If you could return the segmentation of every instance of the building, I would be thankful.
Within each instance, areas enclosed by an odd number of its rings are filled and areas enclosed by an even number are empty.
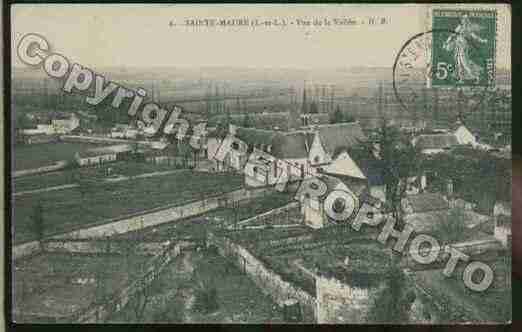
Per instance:
[[[59,140],[58,136],[56,135],[42,134],[35,134],[31,135],[23,135],[22,138],[22,142],[25,144],[31,144],[50,143],[55,142]]]
[[[382,161],[378,159],[371,153],[363,149],[353,148],[353,149],[342,151],[335,159],[332,163],[321,168],[321,172],[325,174],[338,177],[349,182],[357,182],[368,187],[370,195],[382,201],[386,201],[385,192],[385,185],[383,175],[383,165]]]
[[[120,144],[122,145],[117,145],[95,148],[80,152],[76,152],[75,156],[75,160],[79,166],[94,166],[103,164],[109,162],[114,162],[114,161],[127,159],[133,152],[135,149],[131,145],[127,144]]]
[[[407,196],[401,201],[403,210],[406,214],[424,213],[434,211],[449,210],[449,202],[441,195],[437,193],[420,193],[422,194],[412,195]]]
[[[318,169],[332,162],[332,158],[336,152],[343,148],[349,148],[366,139],[358,123],[345,123],[332,125],[315,126],[307,130],[300,130],[289,132],[284,132],[247,128],[238,128],[236,132],[238,139],[247,145],[241,149],[238,147],[237,151],[249,151],[242,155],[232,152],[230,162],[234,167],[247,164],[247,157],[252,163],[256,162],[253,156],[248,156],[253,152],[269,155],[261,159],[259,165],[252,165],[267,174],[268,179],[265,184],[275,184],[283,171],[291,178],[303,178],[315,175]],[[277,163],[273,165],[265,163],[266,159]]]
[[[475,146],[477,143],[476,137],[471,132],[466,126],[462,125],[460,125],[454,132],[454,134],[457,139],[458,144],[463,145],[468,145]]]
[[[57,116],[51,120],[51,124],[54,129],[55,133],[62,134],[66,134],[71,132],[80,126],[80,120],[74,112],[69,114],[61,114]]]
[[[351,211],[351,216],[355,217],[361,205],[361,199],[366,193],[364,186],[349,186],[338,178],[326,175],[316,177],[326,185],[326,191],[322,196],[316,197],[312,197],[306,194],[299,197],[304,224],[312,228],[317,229],[337,224],[337,222],[328,215],[327,209],[333,209],[334,212]],[[342,191],[349,194],[342,197],[338,197],[332,200],[329,196],[333,191]]]
[[[420,149],[421,153],[426,154],[433,154],[448,151],[455,146],[459,145],[459,142],[454,134],[441,133],[439,134],[426,134],[420,135],[413,139],[413,144],[416,148]]]
[[[49,124],[38,124],[37,123],[36,128],[27,129],[23,129],[21,132],[22,134],[27,136],[36,135],[54,135],[55,131],[53,126]]]
[[[329,124],[330,119],[328,113],[309,113],[305,114],[301,114],[300,116],[301,120],[301,127],[304,128],[312,126]]]
[[[495,203],[494,210],[494,219],[495,223],[494,234],[495,238],[501,242],[505,248],[511,246],[512,233],[511,232],[512,223],[511,208],[511,203],[503,201],[499,201]]]

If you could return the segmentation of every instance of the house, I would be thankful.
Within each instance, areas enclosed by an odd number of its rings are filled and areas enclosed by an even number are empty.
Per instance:
[[[360,206],[359,196],[362,192],[353,191],[342,181],[338,178],[326,175],[322,175],[317,178],[326,185],[327,189],[324,195],[317,197],[313,197],[304,195],[299,198],[301,205],[301,210],[304,218],[303,219],[304,224],[312,228],[317,229],[325,227],[336,223],[336,221],[329,217],[325,209],[332,208],[335,212],[337,208],[339,210],[344,210],[348,209],[353,211],[354,218]],[[338,190],[348,193],[350,195],[336,198],[332,203],[328,198],[332,192]],[[332,204],[332,206],[330,207],[326,204]]]
[[[358,123],[343,123],[332,125],[321,125],[305,130],[299,130],[288,132],[247,128],[237,128],[236,133],[240,141],[246,144],[246,148],[237,150],[253,152],[263,152],[273,157],[277,164],[273,165],[257,165],[266,171],[269,178],[268,184],[275,184],[283,169],[290,178],[295,177],[303,178],[315,175],[318,169],[330,163],[335,152],[342,148],[349,148],[366,139]],[[242,165],[246,163],[247,155],[240,156],[231,153],[232,165]]]
[[[420,193],[422,194],[412,195],[406,196],[401,202],[403,210],[406,214],[423,213],[434,211],[449,210],[449,204],[447,200],[441,195],[437,193]]]
[[[58,136],[56,135],[42,134],[34,134],[32,135],[23,135],[22,138],[24,144],[35,144],[46,143],[50,143],[58,141]]]
[[[35,128],[28,129],[24,129],[20,132],[24,135],[51,135],[55,134],[55,130],[53,126],[49,124],[37,124]]]
[[[79,166],[87,166],[100,165],[108,162],[112,162],[118,160],[123,160],[128,158],[132,154],[135,149],[131,145],[127,144],[121,144],[119,145],[115,145],[97,148],[90,149],[85,151],[75,153],[75,160]]]
[[[55,132],[60,134],[64,134],[69,133],[75,129],[80,126],[80,120],[75,113],[63,114],[58,115],[50,121],[53,127]]]
[[[501,242],[504,247],[509,247],[511,244],[512,233],[511,232],[512,223],[511,208],[511,203],[503,201],[499,201],[495,203],[494,210],[494,220],[495,224],[494,233],[495,238]]]
[[[261,174],[253,168],[264,172],[267,179],[264,185],[271,185],[276,183],[282,172],[291,178],[301,178],[313,176],[316,172],[317,168],[330,162],[330,159],[327,154],[318,132],[306,131],[295,131],[286,133],[274,131],[246,128],[237,128],[237,138],[246,145],[241,149],[238,147],[237,151],[247,151],[247,153],[232,152],[230,162],[233,167],[245,165],[246,176],[249,177],[254,173]]]
[[[439,153],[447,151],[456,146],[459,145],[457,138],[454,134],[442,133],[437,134],[426,134],[420,135],[413,139],[412,143],[416,148],[420,149],[422,154],[432,154]]]
[[[317,125],[321,125],[328,124],[330,119],[328,113],[305,113],[307,114],[302,114],[300,115],[302,127],[307,127]]]
[[[346,181],[357,182],[362,184],[368,187],[370,195],[383,201],[386,201],[385,192],[385,185],[383,175],[383,165],[382,161],[378,159],[370,152],[366,150],[357,148],[353,148],[351,149],[342,151],[331,164],[321,167],[320,171],[325,174],[342,178]]]
[[[193,165],[195,161],[192,152],[187,144],[182,144],[178,145],[174,143],[166,145],[160,145],[154,146],[154,145],[139,147],[136,153],[146,162],[159,165],[178,166],[182,165],[187,167]]]
[[[457,139],[458,144],[463,145],[468,145],[475,146],[477,143],[476,137],[471,132],[466,126],[462,125],[460,125],[454,132],[454,134]]]
[[[351,122],[349,123],[343,123],[315,126],[312,128],[318,132],[322,143],[330,160],[342,149],[349,149],[358,146],[362,141],[366,141],[367,138],[358,122]]]

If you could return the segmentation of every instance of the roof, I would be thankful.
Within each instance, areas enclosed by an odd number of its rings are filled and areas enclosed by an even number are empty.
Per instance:
[[[258,146],[271,146],[272,148],[269,153],[276,158],[281,159],[295,159],[308,158],[309,149],[313,141],[314,134],[302,131],[296,131],[287,133],[269,130],[248,128],[237,128],[237,137],[249,145]]]
[[[348,153],[352,159],[358,166],[359,168],[368,180],[369,184],[372,186],[384,185],[384,170],[385,164],[383,160],[377,159],[373,153],[369,149],[359,148],[354,148],[348,149]]]
[[[439,228],[441,224],[445,222],[447,218],[451,217],[451,210],[441,210],[437,211],[433,211],[406,215],[406,222],[413,227],[416,232],[422,232],[433,231]],[[489,222],[489,217],[477,213],[473,211],[465,210],[460,210],[460,220],[468,230],[470,230],[478,226],[479,227],[483,224]]]
[[[294,132],[286,134],[275,137],[272,144],[272,150],[271,154],[275,157],[281,159],[295,159],[308,158],[309,150],[313,141],[313,134],[309,133],[301,132]]]
[[[249,113],[249,118],[251,126],[257,128],[263,129],[272,130],[277,127],[281,130],[288,130],[289,111],[284,112],[265,112]],[[230,122],[236,125],[240,126],[243,124],[246,113],[241,113],[239,114],[230,114]],[[226,115],[217,115],[210,118],[208,122],[213,125],[220,122],[226,121]]]
[[[440,149],[449,148],[453,146],[458,145],[458,140],[454,134],[429,134],[427,135],[419,135],[416,139],[414,144],[421,149]]]
[[[325,125],[321,125],[315,126],[315,129],[319,131],[320,138],[327,153],[333,155],[336,150],[343,148],[349,148],[355,146],[361,141],[365,140],[366,138],[359,123],[357,122],[352,122],[350,123],[344,123]]]
[[[443,197],[443,196],[437,193],[421,193],[423,194],[411,195],[406,197],[406,199],[410,204],[412,208],[414,213],[428,212],[429,211],[445,210],[449,209],[449,205],[447,201]]]
[[[365,175],[359,167],[350,156],[347,152],[343,152],[329,165],[322,168],[325,173],[336,174],[364,179],[366,179]]]
[[[328,113],[307,113],[305,114],[301,114],[300,118],[308,118],[308,125],[313,125],[328,124],[330,119]]]
[[[132,146],[128,144],[120,144],[118,145],[106,146],[98,148],[89,149],[85,151],[79,152],[80,156],[83,157],[90,157],[102,155],[113,154],[128,152],[133,150]]]
[[[274,139],[283,134],[276,131],[270,130],[250,128],[246,128],[238,127],[236,136],[241,140],[249,145],[273,145]]]
[[[500,215],[496,217],[498,222],[497,225],[503,227],[510,228],[512,224],[512,217],[510,216]]]

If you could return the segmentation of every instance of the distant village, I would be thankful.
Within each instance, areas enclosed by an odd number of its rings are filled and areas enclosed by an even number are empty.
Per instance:
[[[202,195],[181,213],[165,207],[165,216],[156,211],[123,218],[115,228],[118,237],[131,231],[118,230],[118,225],[141,219],[142,226],[129,226],[132,232],[144,232],[154,239],[159,233],[172,234],[171,241],[182,244],[176,223],[212,211],[208,206],[236,209],[241,199],[259,200],[275,190],[283,170],[290,177],[286,190],[290,198],[285,204],[242,219],[233,214],[225,218],[205,217],[209,225],[203,238],[191,234],[183,238],[184,244],[176,247],[176,255],[186,251],[212,248],[228,259],[283,310],[284,321],[326,323],[366,323],[403,319],[412,323],[490,320],[506,318],[505,313],[488,316],[489,310],[478,296],[457,295],[468,293],[461,281],[450,279],[447,287],[440,272],[444,265],[420,266],[406,257],[396,257],[391,248],[374,241],[380,229],[368,227],[361,233],[350,231],[349,222],[371,224],[373,220],[396,218],[401,221],[399,227],[411,226],[415,233],[432,234],[443,244],[458,247],[473,259],[484,260],[503,267],[495,272],[494,292],[501,294],[510,288],[510,273],[503,264],[510,258],[511,236],[511,145],[503,133],[492,130],[487,139],[463,118],[455,117],[444,126],[424,121],[381,116],[369,122],[336,106],[326,93],[324,99],[331,106],[323,107],[304,88],[300,101],[281,111],[223,114],[213,121],[201,114],[190,114],[192,123],[208,123],[201,139],[202,149],[195,149],[175,135],[148,135],[147,129],[134,122],[113,124],[112,128],[99,131],[83,123],[96,123],[97,116],[85,111],[25,114],[33,127],[16,130],[16,147],[38,144],[77,142],[97,145],[71,154],[54,172],[67,168],[100,169],[109,177],[119,163],[136,162],[175,169],[187,169],[196,174],[238,177],[244,197],[235,201],[231,196],[212,202]],[[342,190],[354,194],[357,214],[345,224],[339,224],[326,213],[325,196],[335,190]],[[311,178],[321,179],[326,185],[326,195],[314,197],[296,195],[298,184]],[[73,315],[76,321],[96,321],[117,311],[103,305]],[[41,169],[14,171],[14,179],[48,172]],[[400,313],[381,312],[373,303],[379,298]],[[232,147],[223,160],[218,160],[215,155],[225,143]],[[54,237],[48,237],[46,253],[52,252]],[[506,306],[502,303],[488,302],[488,306]],[[99,235],[86,235],[78,238],[88,239]],[[101,234],[105,231],[98,226],[95,234]],[[347,202],[333,202],[342,208]]]

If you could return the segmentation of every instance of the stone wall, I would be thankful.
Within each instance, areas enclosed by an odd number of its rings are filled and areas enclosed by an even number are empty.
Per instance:
[[[328,324],[357,324],[370,323],[372,319],[368,317],[374,305],[374,301],[382,291],[386,291],[387,283],[383,278],[378,278],[373,286],[361,288],[343,283],[334,278],[328,278],[321,276],[316,276],[317,308],[317,323]]]
[[[251,254],[248,250],[226,238],[217,236],[210,232],[208,235],[207,245],[215,245],[221,255],[233,261],[243,271],[248,274],[255,284],[266,294],[270,296],[280,305],[289,300],[295,300],[299,302],[304,322],[311,323],[316,322],[316,301],[314,296],[288,282],[283,280],[281,276],[269,269],[258,259]]]
[[[263,193],[271,189],[261,188],[251,190],[241,189],[183,205],[173,206],[166,206],[119,218],[106,221],[99,225],[76,230],[66,233],[52,236],[49,238],[55,240],[62,239],[88,239],[104,237],[139,230],[144,228],[178,220],[184,218],[201,214],[237,201],[258,197],[263,195]],[[33,241],[12,247],[12,258],[15,260],[37,252],[39,249],[38,241]]]
[[[12,173],[14,178],[25,176],[32,175],[49,172],[60,170],[66,167],[68,162],[64,161],[59,161],[54,164],[37,168],[33,169],[28,169],[15,171]]]
[[[93,304],[86,309],[76,313],[68,320],[75,323],[98,323],[102,322],[112,314],[117,312],[124,308],[126,304],[130,301],[135,294],[147,286],[156,279],[165,267],[176,257],[181,253],[181,246],[177,243],[171,243],[164,251],[152,258],[149,262],[145,273],[132,281],[130,284],[117,293],[108,301],[102,304]]]
[[[299,207],[299,203],[297,202],[292,202],[286,205],[266,212],[247,219],[241,221],[237,223],[237,226],[242,226],[247,225],[254,222],[261,221],[267,219],[271,219],[273,216]],[[232,229],[235,226],[231,226]]]

